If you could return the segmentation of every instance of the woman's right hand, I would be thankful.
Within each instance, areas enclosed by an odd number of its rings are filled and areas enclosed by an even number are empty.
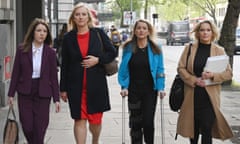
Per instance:
[[[121,96],[123,97],[128,96],[128,89],[122,89],[120,93]]]
[[[62,92],[60,93],[61,99],[65,102],[69,101],[68,100],[67,92]]]
[[[13,105],[13,97],[9,96],[8,99],[8,103],[9,105]]]

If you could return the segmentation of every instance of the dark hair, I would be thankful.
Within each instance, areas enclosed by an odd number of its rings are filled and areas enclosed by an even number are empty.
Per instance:
[[[67,31],[68,29],[67,28],[67,24],[65,22],[62,26],[62,28],[58,36],[58,38],[62,39],[64,35]]]
[[[45,44],[52,45],[52,38],[47,22],[43,19],[39,18],[35,18],[31,23],[28,29],[26,34],[25,35],[24,40],[22,46],[24,52],[26,52],[30,50],[32,43],[34,39],[34,32],[36,28],[39,24],[41,24],[45,26],[47,30],[47,36],[45,40],[44,41]]]

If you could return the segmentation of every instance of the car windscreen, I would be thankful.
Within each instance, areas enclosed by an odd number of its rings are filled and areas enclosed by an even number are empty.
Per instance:
[[[188,32],[189,30],[189,25],[187,24],[173,24],[172,27],[173,31],[176,32]]]

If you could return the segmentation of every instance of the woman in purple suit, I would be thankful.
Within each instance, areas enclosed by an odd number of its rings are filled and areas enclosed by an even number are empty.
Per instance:
[[[20,120],[24,134],[27,140],[27,144],[44,144],[44,138],[49,122],[49,113],[51,98],[53,97],[57,113],[60,109],[59,98],[59,88],[57,72],[56,54],[53,48],[51,48],[52,40],[49,28],[46,22],[42,19],[36,18],[30,25],[26,34],[23,42],[17,49],[15,58],[10,86],[8,94],[9,98],[9,104],[12,105],[15,92],[17,92],[18,96],[18,104]]]

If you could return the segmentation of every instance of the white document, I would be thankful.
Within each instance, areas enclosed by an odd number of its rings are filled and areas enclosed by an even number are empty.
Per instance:
[[[215,73],[220,73],[226,70],[227,66],[229,62],[229,57],[226,55],[219,55],[221,56],[216,56],[208,57],[204,70],[205,71],[207,71]]]
[[[221,84],[218,82],[214,82],[211,80],[209,79],[205,79],[207,80],[203,80],[205,81],[205,85],[212,85]]]
[[[216,56],[208,57],[206,64],[204,68],[204,72],[205,71],[216,73],[220,73],[226,70],[227,66],[229,63],[229,57],[226,55],[219,55],[221,56]],[[213,82],[209,79],[207,80],[205,80],[205,84],[207,85],[211,85],[216,84],[218,83]]]

